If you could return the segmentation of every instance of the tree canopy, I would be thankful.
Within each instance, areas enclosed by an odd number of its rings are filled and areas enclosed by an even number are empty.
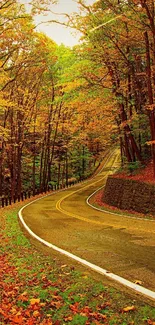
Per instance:
[[[82,42],[73,48],[66,47],[62,45],[58,46],[55,42],[42,33],[36,32],[32,15],[48,9],[49,1],[41,1],[31,0],[32,12],[28,15],[23,5],[14,0],[2,0],[0,7],[0,138],[0,196],[8,194],[12,197],[19,194],[28,187],[35,193],[38,188],[43,191],[54,184],[61,185],[67,184],[71,181],[82,179],[89,176],[99,163],[103,154],[108,147],[120,143],[122,165],[144,164],[148,159],[153,158],[155,174],[155,105],[154,101],[155,79],[155,39],[154,0],[135,0],[128,1],[104,0],[98,0],[91,6],[87,6],[83,0],[77,0],[81,10],[80,14],[75,13],[68,18],[68,25],[80,31]]]

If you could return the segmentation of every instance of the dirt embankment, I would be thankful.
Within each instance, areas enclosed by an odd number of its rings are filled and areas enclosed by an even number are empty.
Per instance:
[[[144,182],[143,182],[136,180],[127,179],[119,178],[113,176],[109,176],[107,180],[104,192],[104,196],[103,200],[106,204],[110,205],[126,210],[133,210],[142,213],[148,213],[154,215],[155,215],[155,185]]]

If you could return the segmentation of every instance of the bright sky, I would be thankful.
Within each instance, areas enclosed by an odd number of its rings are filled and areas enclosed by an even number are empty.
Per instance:
[[[67,28],[64,26],[54,23],[46,23],[39,25],[37,28],[38,31],[41,31],[48,35],[51,38],[59,45],[62,43],[66,45],[67,46],[73,46],[77,44],[79,39],[80,34],[78,36],[77,32],[72,29]],[[73,12],[78,12],[79,10],[77,5],[75,1],[73,0],[58,0],[58,4],[56,5],[51,5],[51,10],[56,13],[65,13],[69,14]],[[60,15],[58,15],[50,13],[48,16],[41,16],[41,15],[36,17],[35,20],[36,25],[42,22],[43,21],[53,20],[58,20],[63,21],[64,18]],[[93,4],[96,0],[85,0],[85,4],[89,5]],[[28,1],[29,0],[18,0],[21,2],[27,5]]]

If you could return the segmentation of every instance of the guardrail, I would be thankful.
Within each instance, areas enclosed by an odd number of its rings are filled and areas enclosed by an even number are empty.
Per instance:
[[[35,189],[35,191],[29,190],[21,192],[19,195],[14,195],[13,197],[9,196],[4,196],[0,197],[0,208],[2,208],[13,204],[17,202],[20,202],[32,197],[35,197],[36,195],[49,193],[56,192],[54,191],[65,189],[70,187],[74,185],[83,181],[83,179],[76,181],[75,183],[75,181],[71,183],[62,185],[63,184],[57,185],[57,184],[52,186],[48,186],[46,190]]]
[[[41,194],[45,193],[44,194],[67,188],[72,186],[85,180],[91,178],[94,173],[95,175],[95,173],[100,166],[100,162],[99,161],[99,165],[95,168],[91,176],[84,178],[80,178],[82,179],[66,184],[62,184],[56,185],[58,184],[48,186],[46,190],[35,189],[35,191],[31,190],[23,191],[19,194],[15,195],[12,198],[11,195],[4,195],[0,197],[0,208],[3,208],[10,205],[14,204],[14,203],[23,201],[27,199],[28,198],[34,197],[37,195]]]

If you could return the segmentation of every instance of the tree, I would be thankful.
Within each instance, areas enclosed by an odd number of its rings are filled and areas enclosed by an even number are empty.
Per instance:
[[[69,23],[73,28],[76,28],[82,32],[88,49],[86,54],[93,66],[100,66],[101,75],[95,75],[95,73],[90,73],[88,69],[85,74],[91,87],[97,86],[110,88],[111,83],[111,93],[115,98],[115,104],[118,108],[116,113],[115,118],[120,136],[121,150],[122,154],[124,152],[128,162],[133,162],[137,159],[141,162],[144,158],[145,149],[148,138],[148,126],[147,115],[149,116],[152,151],[152,156],[154,163],[154,128],[153,77],[154,73],[152,69],[154,60],[154,46],[150,46],[154,43],[154,1],[138,1],[139,2],[132,1],[124,3],[123,1],[103,1],[98,1],[92,6],[88,8],[83,1],[79,1],[83,15],[81,16],[76,15],[71,17]],[[141,125],[142,117],[143,115],[143,124]],[[144,132],[144,123],[146,132]],[[148,108],[151,112],[147,112]],[[144,29],[144,34],[141,33]]]

